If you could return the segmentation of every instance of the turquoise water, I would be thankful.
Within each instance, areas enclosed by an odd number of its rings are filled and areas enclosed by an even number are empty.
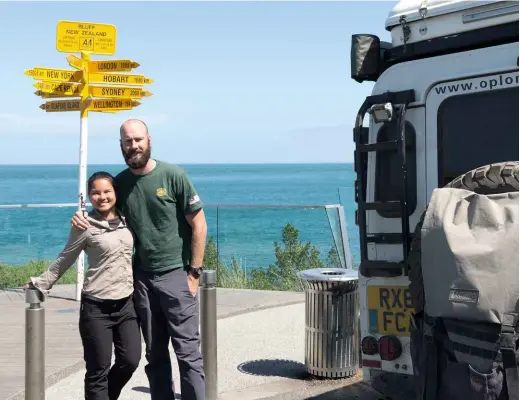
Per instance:
[[[240,208],[221,206],[217,209],[216,205],[234,205],[238,204],[257,205],[310,205],[343,204],[347,221],[352,256],[355,263],[359,261],[358,231],[354,223],[354,213],[355,207],[353,189],[355,176],[352,164],[272,164],[250,165],[201,164],[183,166],[190,175],[203,201],[208,205],[205,210],[208,222],[208,235],[218,238],[220,256],[227,260],[233,255],[249,268],[264,268],[274,261],[274,241],[281,242],[281,230],[287,222],[299,228],[301,240],[310,242],[317,247],[324,258],[329,250],[334,245],[333,232],[337,232],[338,221],[334,211],[321,209],[285,209]],[[54,259],[62,249],[67,239],[70,226],[69,221],[75,210],[74,206],[62,208],[14,209],[0,209],[0,263],[22,264],[31,259]],[[0,204],[53,203],[76,203],[78,167],[69,165],[13,166],[0,166]],[[115,174],[123,169],[125,165],[89,165],[88,176],[95,171],[104,170]]]

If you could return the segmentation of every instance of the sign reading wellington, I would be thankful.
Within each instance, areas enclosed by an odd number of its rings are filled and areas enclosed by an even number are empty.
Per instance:
[[[86,198],[87,123],[89,112],[115,113],[132,109],[140,105],[139,99],[151,96],[151,92],[144,89],[142,85],[154,83],[152,79],[140,74],[125,74],[139,67],[139,63],[128,58],[116,59],[91,60],[91,54],[111,56],[115,54],[117,31],[114,25],[89,22],[67,21],[59,21],[56,28],[56,50],[65,53],[78,53],[78,55],[68,54],[66,60],[71,69],[42,67],[40,66],[25,70],[24,74],[38,81],[33,85],[37,90],[33,93],[43,99],[50,99],[38,107],[48,113],[80,112],[80,146],[78,210],[84,210]],[[84,263],[84,252],[79,255],[77,263],[76,300],[80,301],[83,283]]]

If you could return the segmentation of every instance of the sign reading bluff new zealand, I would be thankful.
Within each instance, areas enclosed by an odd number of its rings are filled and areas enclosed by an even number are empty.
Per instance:
[[[56,50],[62,52],[68,52],[72,53],[85,51],[93,54],[114,55],[116,48],[116,28],[114,25],[74,21],[59,21],[57,25],[56,36]]]

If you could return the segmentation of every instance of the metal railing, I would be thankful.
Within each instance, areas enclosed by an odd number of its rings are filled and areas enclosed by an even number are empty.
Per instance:
[[[217,267],[223,259],[225,264],[233,258],[239,260],[245,276],[253,269],[263,269],[275,262],[274,242],[280,242],[282,228],[287,222],[300,230],[302,242],[309,241],[322,252],[334,249],[338,259],[336,267],[352,269],[353,259],[351,254],[345,214],[343,206],[338,204],[328,205],[222,204],[206,204],[205,208],[208,225],[208,238],[213,238],[216,249]],[[70,226],[70,219],[76,210],[77,203],[54,203],[52,204],[18,204],[0,205],[0,264],[20,265],[30,260],[53,260],[59,253],[65,244]],[[83,282],[83,269],[76,268],[82,264],[76,263],[75,300],[80,301]]]

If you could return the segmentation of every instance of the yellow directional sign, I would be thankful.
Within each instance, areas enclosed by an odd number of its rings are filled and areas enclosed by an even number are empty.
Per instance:
[[[131,74],[125,74],[103,73],[89,73],[88,79],[89,83],[114,84],[135,85],[150,84],[154,82],[151,78],[148,78],[143,75]]]
[[[120,110],[129,110],[140,105],[140,102],[129,99],[119,99],[103,100],[100,99],[96,100],[92,100],[89,102],[87,107],[88,111],[111,112],[116,112]],[[73,99],[69,100],[58,100],[48,101],[44,104],[40,105],[41,109],[47,112],[77,111],[79,111],[80,107],[81,99]]]
[[[140,102],[129,99],[112,99],[108,100],[100,99],[92,100],[88,106],[88,109],[93,111],[98,110],[105,110],[103,109],[112,110],[129,110],[140,105]]]
[[[35,88],[39,89],[44,92],[48,93],[66,95],[80,95],[81,90],[83,89],[83,85],[77,83],[55,82],[48,82],[42,81],[44,82],[38,82],[33,85]]]
[[[57,25],[56,36],[56,51],[74,53],[84,51],[95,54],[114,55],[116,48],[116,27],[113,25],[88,22],[70,21],[59,21]]]
[[[89,94],[93,97],[116,98],[139,99],[143,97],[148,97],[152,95],[152,92],[146,91],[139,87],[128,87],[106,86],[89,86]]]
[[[72,100],[61,100],[49,101],[44,104],[40,105],[41,109],[47,112],[52,112],[75,111],[80,111],[80,105],[81,99],[74,99]]]
[[[88,68],[89,72],[113,72],[130,71],[140,66],[140,64],[136,62],[129,60],[98,60],[94,61],[88,61]]]
[[[80,82],[83,75],[82,71],[69,70],[63,69],[54,69],[48,68],[36,67],[36,68],[25,70],[24,73],[26,75],[31,76],[35,79],[47,80],[65,82],[69,81],[72,82]]]
[[[38,90],[34,92],[35,95],[40,96],[43,98],[56,98],[71,97],[75,97],[79,96],[75,94],[71,94],[53,93],[48,93],[41,90]]]
[[[74,55],[70,54],[66,56],[66,58],[70,66],[79,69],[77,70],[82,70],[84,62],[78,57]]]

